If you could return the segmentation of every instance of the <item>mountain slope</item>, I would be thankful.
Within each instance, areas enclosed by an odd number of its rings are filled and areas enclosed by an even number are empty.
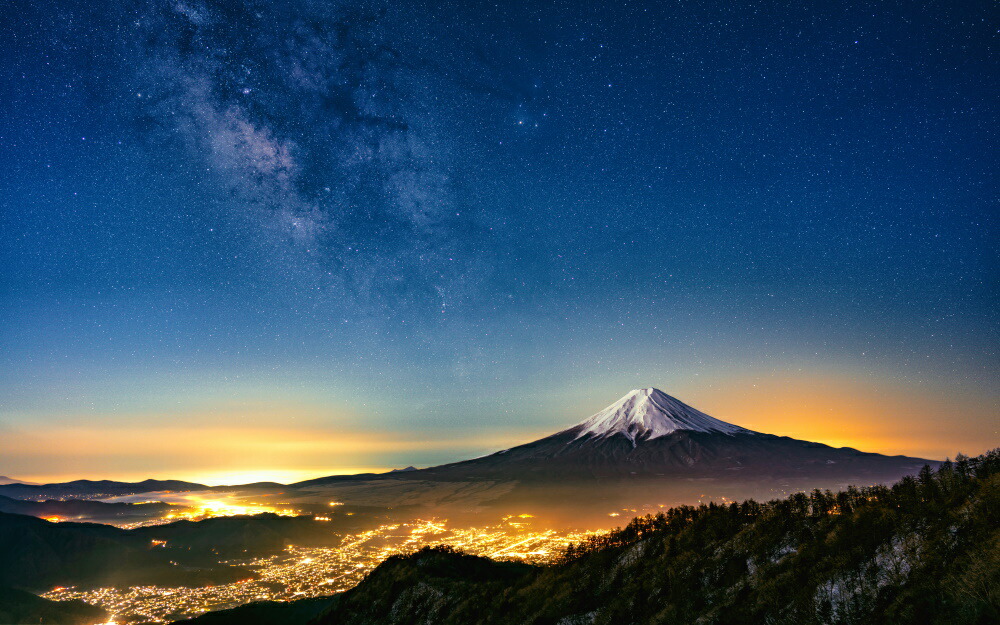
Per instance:
[[[578,424],[541,439],[474,459],[405,472],[358,476],[331,476],[291,485],[305,497],[334,499],[360,505],[411,505],[422,514],[442,514],[475,522],[474,516],[529,512],[559,526],[604,527],[611,513],[654,509],[709,500],[768,499],[812,488],[840,489],[848,484],[890,483],[938,462],[902,456],[888,456],[757,432],[716,419],[654,389],[637,389]]]
[[[289,517],[267,514],[184,521],[127,530],[94,523],[55,523],[29,516],[0,513],[0,584],[35,591],[46,591],[54,586],[167,585],[192,586],[232,582],[247,576],[246,569],[219,564],[224,559],[281,553],[288,544],[315,546],[339,544],[339,532],[357,532],[367,526],[360,516],[337,515],[329,522],[317,524],[311,516]]]
[[[72,586],[91,587],[124,583],[132,585],[155,584],[194,585],[232,581],[239,578],[237,569],[219,565],[213,555],[188,550],[153,548],[149,536],[154,527],[131,531],[93,523],[54,523],[28,516],[0,513],[0,585],[42,592],[56,586]]]
[[[8,477],[9,476],[0,476],[0,485],[16,484],[33,485],[37,485],[33,482],[28,482]]]
[[[27,592],[12,588],[0,587],[0,623],[7,625],[34,625],[40,623],[47,625],[91,625],[106,622],[108,615],[104,609],[78,601],[55,602],[47,600]]]
[[[716,479],[734,481],[794,478],[827,480],[824,486],[850,481],[862,483],[893,481],[933,461],[902,456],[887,456],[756,432],[711,417],[658,390],[650,388],[634,390],[610,406],[578,424],[551,436],[480,458],[409,472],[404,479],[488,480],[534,482],[611,480],[671,477]],[[344,478],[320,478],[299,485],[330,483]]]
[[[287,602],[256,602],[225,610],[209,612],[197,617],[183,621],[183,625],[228,625],[234,623],[241,625],[278,625],[305,624],[312,620],[329,607],[330,601],[329,597],[320,597]]]

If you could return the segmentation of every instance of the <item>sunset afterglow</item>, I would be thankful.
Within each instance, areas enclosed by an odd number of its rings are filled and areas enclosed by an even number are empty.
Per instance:
[[[24,427],[9,431],[0,441],[0,449],[11,471],[31,481],[65,481],[87,476],[136,481],[151,477],[183,479],[209,485],[239,484],[264,481],[289,483],[327,475],[384,472],[410,465],[427,465],[463,459],[525,442],[570,424],[583,413],[596,412],[617,388],[600,393],[587,391],[597,399],[589,404],[576,399],[571,410],[556,397],[541,396],[517,416],[521,426],[500,428],[484,421],[479,432],[465,425],[461,430],[427,424],[425,430],[386,432],[380,422],[406,409],[387,404],[374,429],[367,431],[352,418],[339,418],[328,426],[319,425],[321,411],[300,411],[299,424],[285,422],[282,415],[254,410],[251,427],[230,423],[215,426],[197,425],[211,418],[210,414],[198,419],[178,415],[184,426],[145,425],[122,415],[115,418],[123,424],[110,431],[89,426],[82,415],[73,426],[71,416],[61,416],[61,427]],[[973,389],[954,397],[949,389],[923,383],[880,379],[841,372],[779,371],[761,375],[725,373],[703,383],[698,377],[682,376],[677,385],[677,395],[716,416],[754,430],[878,452],[944,459],[962,451],[983,451],[999,436],[996,418],[998,397],[987,389]],[[197,428],[201,435],[192,438],[190,428]],[[949,412],[947,421],[937,417]]]

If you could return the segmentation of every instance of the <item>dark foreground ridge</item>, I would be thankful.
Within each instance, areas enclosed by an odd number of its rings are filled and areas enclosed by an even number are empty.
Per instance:
[[[108,615],[103,609],[78,601],[57,602],[50,601],[21,590],[0,586],[0,624],[42,623],[49,625],[87,625],[107,619]]]
[[[354,589],[332,599],[319,617],[267,619],[255,605],[206,616],[186,623],[221,625],[251,622],[314,625],[475,624],[598,625],[701,623],[708,624],[839,624],[870,623],[962,625],[996,623],[1000,617],[1000,449],[979,457],[943,463],[936,471],[928,467],[890,487],[850,488],[837,494],[819,490],[769,502],[677,507],[659,515],[636,518],[623,528],[572,549],[555,566],[537,567],[489,560],[438,547],[387,559]]]
[[[288,544],[309,545],[329,545],[337,536],[330,530],[359,531],[360,526],[353,517],[337,516],[330,523],[317,524],[311,516],[283,517],[272,514],[215,518],[198,521],[178,521],[173,523],[127,530],[102,524],[65,522],[53,523],[35,517],[0,512],[0,585],[40,593],[57,586],[77,586],[81,588],[108,586],[160,585],[197,586],[232,582],[247,577],[246,569],[220,564],[221,559],[280,553]]]

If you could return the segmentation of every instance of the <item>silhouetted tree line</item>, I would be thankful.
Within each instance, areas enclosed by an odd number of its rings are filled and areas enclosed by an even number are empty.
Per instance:
[[[700,536],[709,541],[715,537],[726,536],[763,518],[776,517],[814,520],[831,515],[849,515],[861,509],[893,508],[914,515],[925,515],[949,508],[970,495],[979,481],[1000,473],[1000,448],[974,458],[959,454],[955,461],[947,460],[936,470],[925,464],[916,476],[906,476],[890,487],[881,484],[863,487],[849,486],[846,490],[834,493],[829,490],[814,489],[811,493],[795,493],[786,498],[760,502],[750,499],[740,503],[718,504],[713,502],[696,506],[686,505],[671,508],[663,512],[634,518],[624,527],[602,535],[590,536],[586,542],[569,545],[556,563],[566,563],[598,550],[625,547],[643,539],[659,536],[668,538],[695,526]]]

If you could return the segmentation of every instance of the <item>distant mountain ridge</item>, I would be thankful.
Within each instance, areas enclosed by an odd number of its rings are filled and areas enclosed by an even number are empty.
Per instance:
[[[128,517],[141,517],[160,516],[175,506],[162,502],[139,503],[107,503],[95,500],[79,499],[49,500],[41,501],[17,499],[0,495],[0,512],[46,518],[57,517],[61,519],[99,519],[105,521],[119,521]]]
[[[35,485],[36,483],[17,479],[6,476],[0,476],[0,485],[15,484]]]
[[[0,494],[11,498],[39,500],[70,498],[105,498],[123,496],[158,491],[189,491],[210,489],[206,485],[176,480],[160,480],[148,479],[140,482],[121,482],[109,480],[77,480],[63,483],[47,484],[27,484],[19,483],[0,485]]]

